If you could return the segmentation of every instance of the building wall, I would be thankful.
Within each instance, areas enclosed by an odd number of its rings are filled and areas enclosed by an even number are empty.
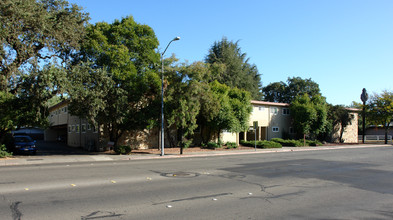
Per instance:
[[[269,140],[273,138],[284,138],[284,136],[293,136],[293,129],[291,129],[291,120],[289,109],[289,104],[283,103],[277,103],[258,101],[252,101],[253,110],[249,120],[249,124],[250,128],[253,127],[253,122],[256,121],[258,122],[257,136],[257,140]],[[244,132],[244,140],[255,140],[255,131],[251,130]],[[243,136],[243,132],[242,134],[239,136]]]
[[[344,130],[343,137],[344,143],[358,143],[358,113],[356,112],[352,112],[353,118],[351,124],[347,125]],[[332,134],[332,141],[338,143],[341,130],[341,126],[337,125],[334,130],[336,131]]]

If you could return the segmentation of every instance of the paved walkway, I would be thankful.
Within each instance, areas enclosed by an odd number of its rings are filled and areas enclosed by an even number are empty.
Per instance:
[[[218,150],[212,151],[188,152],[182,155],[176,154],[166,154],[165,156],[161,156],[158,154],[142,154],[120,155],[115,155],[95,153],[90,153],[76,149],[73,151],[65,153],[57,149],[56,154],[48,155],[52,152],[49,150],[37,155],[25,156],[16,156],[12,158],[0,158],[0,166],[32,165],[43,164],[63,163],[84,162],[109,161],[136,160],[159,159],[178,158],[199,157],[222,156],[229,155],[252,154],[277,153],[322,150],[333,150],[344,149],[359,148],[382,147],[392,147],[392,145],[372,145],[366,144],[364,145],[360,144],[358,145],[342,145],[332,146],[310,147],[287,147],[271,149],[258,149],[222,151]]]

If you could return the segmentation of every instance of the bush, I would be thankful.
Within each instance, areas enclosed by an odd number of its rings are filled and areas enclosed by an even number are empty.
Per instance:
[[[323,145],[320,141],[316,140],[306,140],[306,145],[309,146],[322,146]]]
[[[116,146],[115,145],[114,150],[116,153],[117,154],[129,154],[131,151],[131,147],[126,145],[118,145],[120,146]]]
[[[210,142],[207,144],[207,148],[212,149],[220,148],[220,145],[214,142]]]
[[[226,146],[228,149],[237,148],[238,147],[236,143],[234,142],[228,142],[227,141]]]
[[[258,141],[255,143],[255,141],[241,141],[240,143],[245,146],[254,147],[255,145],[259,148],[281,148],[282,146],[281,144],[273,141],[268,141],[264,140],[262,141]]]
[[[281,144],[282,146],[297,147],[303,146],[303,142],[296,140],[286,140],[279,138],[274,138],[270,140]]]
[[[5,145],[0,145],[0,158],[2,158],[12,156],[12,153],[9,153],[6,148]]]

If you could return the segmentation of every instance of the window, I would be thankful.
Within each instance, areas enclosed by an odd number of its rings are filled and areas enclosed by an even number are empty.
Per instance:
[[[89,124],[87,124],[87,130],[91,131],[89,130],[91,130],[91,125]]]
[[[72,132],[75,132],[75,125],[72,125]]]
[[[274,132],[279,132],[279,128],[277,127],[273,127],[272,130]]]
[[[265,109],[265,107],[261,106],[257,108],[260,110],[258,111],[264,111]]]
[[[273,115],[277,115],[278,113],[278,108],[276,107],[271,107],[271,112]]]
[[[285,115],[289,115],[290,113],[289,108],[283,108],[283,110],[282,114]]]
[[[68,127],[68,132],[70,133],[72,130],[72,126],[70,124]]]
[[[295,132],[294,128],[292,127],[289,128],[289,133],[292,134],[296,133]]]
[[[81,129],[82,129],[82,133],[85,133],[86,131],[86,124],[82,124]]]
[[[80,131],[80,126],[78,125],[76,125],[76,132],[79,133]]]

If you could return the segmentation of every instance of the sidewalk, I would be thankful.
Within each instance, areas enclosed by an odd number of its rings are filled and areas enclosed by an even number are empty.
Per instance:
[[[62,163],[85,162],[110,161],[136,160],[159,159],[179,158],[202,157],[250,154],[279,153],[290,152],[308,151],[325,150],[331,150],[346,149],[359,148],[382,147],[390,147],[393,145],[376,145],[361,144],[357,145],[343,145],[331,146],[309,147],[288,147],[268,149],[226,150],[216,150],[197,152],[187,152],[183,155],[170,153],[163,156],[159,154],[148,154],[136,153],[128,155],[95,154],[75,155],[48,155],[16,156],[12,158],[0,158],[0,167],[5,166],[27,165],[50,164]]]

